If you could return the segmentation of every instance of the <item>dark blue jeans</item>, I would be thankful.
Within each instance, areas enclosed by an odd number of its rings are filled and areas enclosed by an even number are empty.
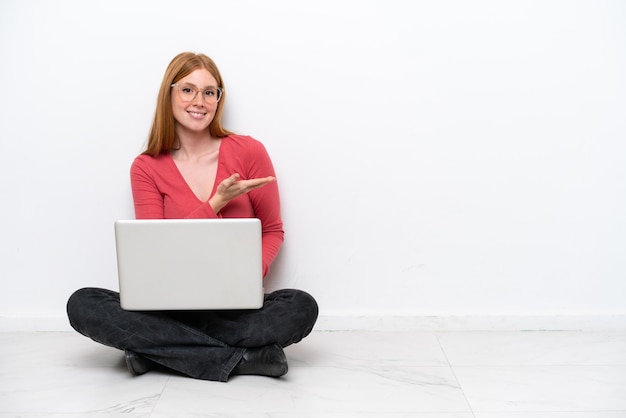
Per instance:
[[[283,347],[298,342],[310,333],[317,319],[318,307],[312,296],[300,290],[284,289],[266,295],[263,307],[257,310],[207,311],[154,311],[144,312],[123,310],[120,306],[119,293],[100,288],[85,288],[77,291],[68,299],[67,310],[70,323],[76,331],[100,343],[123,350],[131,350],[165,367],[195,378],[207,380],[226,381],[234,368],[238,364],[247,348],[260,347],[277,343]]]

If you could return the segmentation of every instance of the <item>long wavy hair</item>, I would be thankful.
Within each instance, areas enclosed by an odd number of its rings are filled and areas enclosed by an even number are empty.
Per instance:
[[[172,90],[171,85],[198,69],[207,69],[215,79],[223,92],[214,117],[208,128],[210,133],[214,137],[221,138],[233,134],[222,126],[221,119],[226,97],[226,92],[221,74],[213,60],[206,55],[189,52],[184,52],[177,55],[170,63],[167,68],[159,90],[156,109],[146,148],[143,154],[154,156],[168,152],[176,147],[178,142],[175,130],[175,120],[173,115],[171,99]]]

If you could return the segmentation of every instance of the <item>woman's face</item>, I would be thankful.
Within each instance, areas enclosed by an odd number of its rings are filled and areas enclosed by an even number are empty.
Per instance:
[[[172,109],[176,124],[177,130],[183,129],[193,132],[198,132],[206,130],[213,119],[218,105],[217,100],[218,94],[212,95],[211,92],[217,92],[217,81],[207,69],[198,69],[178,81],[172,89],[171,94]]]

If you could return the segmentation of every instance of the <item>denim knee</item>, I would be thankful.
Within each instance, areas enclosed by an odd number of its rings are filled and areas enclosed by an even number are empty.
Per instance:
[[[71,326],[77,331],[81,328],[78,324],[80,320],[84,315],[82,311],[83,311],[84,302],[87,298],[88,288],[84,288],[76,291],[70,296],[67,302],[66,306],[66,310],[69,321]]]
[[[70,325],[77,331],[84,334],[89,327],[89,322],[101,316],[103,312],[98,312],[96,306],[105,299],[115,297],[116,293],[105,289],[93,288],[83,288],[74,292],[69,298],[67,302],[66,309]]]
[[[304,291],[295,289],[282,289],[274,292],[269,295],[269,299],[282,301],[282,311],[279,315],[281,325],[279,330],[287,333],[279,340],[279,343],[284,347],[298,342],[308,335],[312,330],[317,320],[319,309],[316,300],[308,293]]]
[[[297,301],[296,305],[306,313],[306,318],[305,322],[308,322],[310,325],[307,334],[311,331],[313,327],[317,320],[319,312],[319,308],[317,303],[315,299],[308,293],[304,291],[298,290],[296,295]]]

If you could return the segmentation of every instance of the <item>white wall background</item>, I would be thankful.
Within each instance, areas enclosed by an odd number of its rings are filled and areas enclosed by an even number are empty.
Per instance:
[[[626,316],[626,3],[618,0],[492,1],[315,0],[156,1],[2,0],[0,4],[0,173],[1,179],[0,316],[4,318],[63,318],[66,299],[77,288],[85,286],[117,287],[112,221],[133,216],[128,174],[131,161],[142,149],[151,122],[159,83],[170,59],[181,51],[203,52],[214,58],[223,73],[228,91],[226,126],[264,141],[278,172],[287,239],[269,280],[270,288],[295,287],[310,291],[319,301],[322,315],[444,316]]]

